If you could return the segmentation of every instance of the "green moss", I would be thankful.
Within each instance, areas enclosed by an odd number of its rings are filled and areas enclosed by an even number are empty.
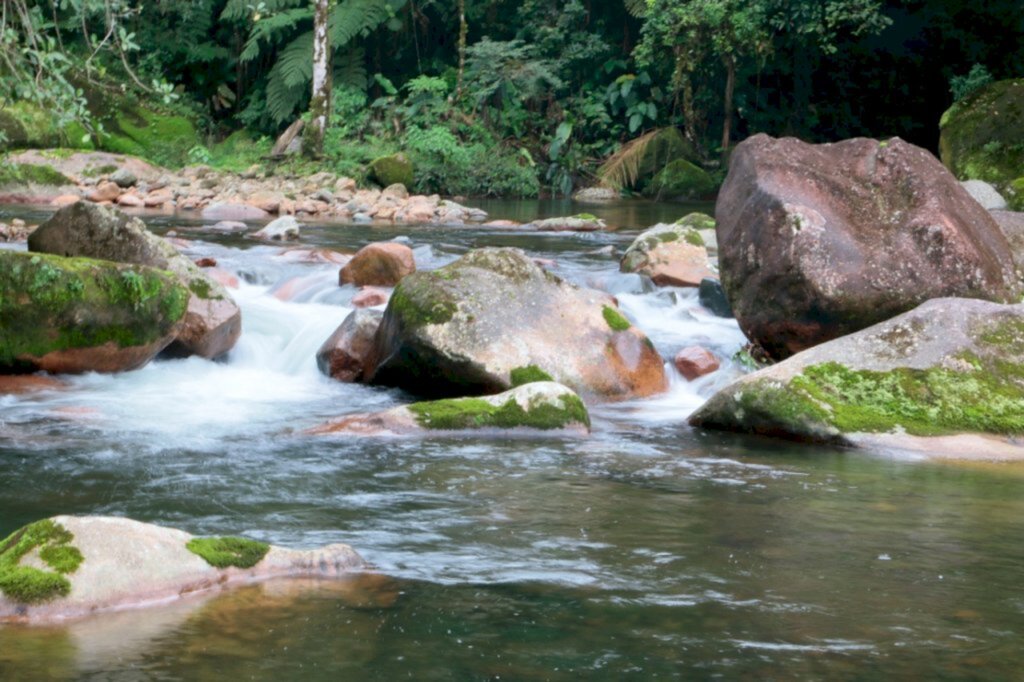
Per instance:
[[[204,299],[209,299],[211,296],[211,288],[209,282],[201,278],[196,278],[189,281],[189,289],[200,298]]]
[[[923,370],[904,368],[883,372],[850,369],[837,363],[825,363],[806,368],[801,375],[792,380],[789,387],[805,404],[814,405],[814,415],[844,432],[885,432],[900,427],[914,435],[937,435],[961,432],[1024,434],[1024,387],[1010,376],[995,373],[987,369],[964,371],[935,368]]]
[[[414,168],[412,162],[400,153],[375,159],[369,165],[369,175],[383,187],[399,183],[411,187],[414,180]]]
[[[193,123],[184,116],[160,113],[143,107],[124,109],[118,112],[106,127],[106,132],[100,136],[99,145],[101,149],[116,153],[136,155],[166,166],[179,167],[187,161],[187,151],[200,143]]]
[[[678,226],[688,227],[694,230],[714,230],[716,226],[716,222],[714,218],[706,214],[698,212],[693,212],[677,220],[674,224]]]
[[[501,248],[484,248],[471,251],[457,261],[439,270],[457,277],[460,269],[468,267],[475,267],[499,274],[518,283],[524,283],[538,276],[544,276],[541,268],[523,253],[515,249]]]
[[[981,179],[1002,188],[1019,176],[1024,165],[1024,79],[996,81],[982,87],[956,104],[943,115],[941,123],[940,154],[943,162],[959,179]]]
[[[683,198],[698,199],[714,194],[718,187],[717,181],[708,173],[694,164],[683,159],[678,159],[668,164],[652,178],[651,182],[644,188],[644,195],[665,198]]]
[[[602,313],[605,320],[609,327],[614,331],[619,332],[628,330],[632,325],[618,310],[606,305],[602,307]]]
[[[593,222],[598,220],[598,217],[596,215],[589,213],[581,213],[571,217],[580,220]]]
[[[401,324],[416,327],[432,324],[443,324],[450,321],[458,309],[458,305],[449,292],[437,281],[442,277],[436,273],[417,272],[404,278],[395,289],[388,303],[386,314],[397,318]]]
[[[186,546],[188,550],[204,559],[211,566],[222,569],[230,567],[235,567],[244,569],[253,567],[261,561],[270,549],[270,545],[266,543],[248,539],[235,537],[221,537],[217,538],[195,538],[189,541]]]
[[[74,183],[68,178],[51,167],[45,165],[21,163],[0,163],[0,185],[8,185],[31,184],[50,186],[73,185]]]
[[[210,150],[211,156],[210,165],[216,168],[237,172],[245,171],[253,165],[262,163],[264,158],[268,156],[274,142],[268,138],[262,137],[254,139],[249,132],[243,129],[233,133],[221,142],[214,145]]]
[[[523,427],[541,430],[561,429],[575,423],[590,426],[589,415],[583,402],[576,395],[565,395],[559,398],[559,406],[543,401],[530,405],[524,410],[513,398],[498,407],[485,400],[476,398],[460,398],[418,403],[408,406],[420,425],[430,430],[459,430],[489,428],[508,429]]]
[[[87,168],[83,171],[82,175],[86,177],[95,177],[108,175],[114,172],[118,169],[118,166],[111,164],[108,164],[97,167],[93,167]]]
[[[1009,210],[1024,212],[1024,177],[1020,177],[1010,182],[1007,186],[1006,198]]]
[[[17,602],[30,604],[44,602],[70,593],[71,587],[66,575],[74,573],[83,561],[82,553],[72,545],[73,535],[63,526],[49,519],[45,519],[28,525],[6,538],[0,545],[0,590],[7,598]],[[32,567],[20,565],[21,560],[33,550],[38,550],[40,560],[54,571],[47,571]]]
[[[538,382],[553,381],[553,377],[546,372],[535,365],[527,365],[529,366],[514,368],[510,373],[510,382],[512,387],[517,387],[525,384]]]
[[[684,236],[685,241],[690,244],[696,246],[701,247],[705,247],[705,243],[703,237],[699,233],[694,230],[687,230]]]
[[[53,351],[95,347],[111,341],[123,348],[147,345],[166,335],[186,311],[189,295],[187,290],[173,280],[171,274],[150,268],[123,265],[83,258],[64,258],[52,255],[3,251],[0,255],[0,367],[19,368],[31,357],[41,357]]]

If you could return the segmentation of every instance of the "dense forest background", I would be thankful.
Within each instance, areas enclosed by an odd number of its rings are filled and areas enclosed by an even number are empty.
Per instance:
[[[562,192],[597,183],[640,190],[668,162],[680,158],[714,179],[734,142],[759,131],[823,142],[857,136],[898,136],[935,151],[942,111],[981,82],[1024,75],[1024,2],[1017,0],[928,2],[909,0],[520,0],[320,0],[328,7],[333,77],[330,122],[315,167],[358,176],[372,159],[401,151],[416,163],[416,189],[454,194],[533,195]],[[35,143],[27,122],[54,132],[60,145],[132,150],[117,141],[148,124],[165,145],[151,145],[156,162],[239,166],[265,156],[275,136],[310,108],[315,1],[305,0],[0,0],[0,142],[12,147]]]

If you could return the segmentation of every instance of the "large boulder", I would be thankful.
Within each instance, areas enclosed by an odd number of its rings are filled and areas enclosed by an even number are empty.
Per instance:
[[[989,434],[993,443],[1024,434],[1024,304],[1003,305],[974,299],[945,298],[928,301],[911,311],[851,335],[811,348],[775,365],[747,375],[720,391],[689,419],[694,426],[772,435],[805,441],[824,441],[851,444],[889,440],[897,445],[911,437],[934,437],[964,434]]]
[[[644,187],[643,193],[647,196],[668,200],[673,199],[699,199],[708,197],[714,194],[718,186],[716,180],[705,170],[685,159],[676,159],[657,172],[648,184]]]
[[[1024,212],[1002,211],[992,211],[992,215],[1008,241],[1020,272],[1024,273]]]
[[[418,394],[449,396],[497,393],[512,387],[514,373],[532,365],[588,398],[621,399],[648,396],[667,389],[663,361],[644,334],[630,324],[607,294],[574,286],[545,271],[518,249],[486,248],[473,251],[448,266],[429,272],[418,272],[405,278],[396,288],[385,311],[366,376],[371,383],[400,386]]]
[[[388,187],[395,184],[401,184],[407,187],[412,185],[414,180],[414,164],[403,154],[399,153],[392,155],[378,158],[369,163],[369,176],[383,187]]]
[[[185,532],[122,518],[58,516],[28,524],[0,543],[0,623],[20,622],[35,623],[52,622],[96,613],[168,602],[199,592],[219,589],[231,583],[246,583],[278,577],[340,578],[364,568],[364,562],[349,545],[335,544],[312,550],[287,549],[241,538],[197,538]]]
[[[395,242],[376,242],[361,248],[339,272],[339,281],[340,285],[353,284],[360,286],[394,286],[416,270],[414,255],[412,249],[405,245]]]
[[[743,332],[777,359],[900,314],[928,299],[949,296],[1005,301],[1017,300],[1020,290],[1015,266],[1006,240],[995,221],[930,153],[896,138],[884,143],[862,138],[831,144],[811,145],[792,138],[776,139],[759,133],[737,146],[716,206],[720,276]]]
[[[149,232],[141,220],[126,215],[118,211],[82,202],[61,209],[34,231],[29,240],[29,248],[32,252],[98,258],[117,262],[145,265],[171,271],[191,292],[184,323],[175,341],[167,350],[174,355],[197,355],[207,358],[215,358],[227,353],[234,345],[241,333],[241,312],[223,285],[206,275],[189,259],[181,254],[167,241]]]
[[[648,275],[658,286],[698,287],[703,279],[718,276],[711,268],[703,238],[698,231],[700,225],[715,224],[710,217],[694,213],[672,224],[658,224],[640,234],[629,247],[620,262],[620,271]]]
[[[314,429],[310,433],[321,435],[412,435],[436,432],[487,431],[511,434],[527,433],[548,434],[555,432],[566,434],[584,435],[589,432],[590,420],[586,407],[578,395],[566,387],[550,381],[541,381],[522,385],[497,395],[471,398],[458,398],[416,403],[373,414],[352,415]]]
[[[170,273],[149,268],[81,258],[72,259],[55,256],[0,250],[0,373],[44,370],[52,373],[115,372],[138,368],[149,361],[175,338],[185,316],[189,293]]]
[[[1024,176],[1024,117],[1024,78],[994,82],[985,85],[955,104],[943,114],[940,123],[940,153],[943,163],[960,179],[985,180],[1002,190],[1017,178]]]
[[[326,375],[343,382],[357,382],[363,380],[367,358],[371,355],[375,337],[383,315],[382,311],[366,309],[357,309],[348,315],[339,327],[322,345],[315,356],[319,370]]]

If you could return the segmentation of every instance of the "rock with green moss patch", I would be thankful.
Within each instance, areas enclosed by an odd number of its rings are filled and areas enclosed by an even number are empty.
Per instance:
[[[568,387],[549,381],[530,381],[507,391],[493,396],[456,398],[416,403],[373,414],[364,414],[349,416],[315,429],[311,432],[318,435],[422,435],[439,432],[456,432],[477,431],[547,435],[554,433],[562,434],[583,435],[589,432],[590,421],[588,412],[581,398]]]
[[[1006,446],[1009,439],[1024,436],[1024,304],[1004,305],[971,299],[944,298],[928,301],[911,311],[880,324],[802,352],[782,362],[746,376],[719,392],[689,419],[696,426],[771,435],[805,441],[856,444],[861,442],[884,443],[889,436],[895,444],[910,438],[948,437],[963,434],[984,434]]]
[[[741,142],[733,152],[728,176],[716,203],[720,277],[743,333],[777,360],[911,310],[927,299],[952,296],[1006,302],[1019,301],[1021,289],[1010,247],[993,218],[928,151],[893,137],[884,148],[875,140],[860,138],[813,146],[793,138],[776,139],[760,133]]]
[[[561,231],[590,232],[607,229],[607,225],[604,220],[598,218],[592,214],[583,213],[572,216],[555,217],[533,221],[522,226],[523,229],[530,229],[540,231]]]
[[[78,202],[59,210],[33,232],[29,240],[29,248],[32,252],[99,258],[118,262],[146,265],[171,271],[191,293],[184,322],[174,342],[167,350],[172,355],[197,355],[208,358],[220,357],[233,347],[241,333],[241,314],[238,307],[222,285],[205,274],[189,259],[181,254],[167,241],[149,232],[142,221],[114,209],[83,202]]]
[[[655,175],[644,188],[643,193],[647,196],[662,199],[700,199],[710,197],[717,191],[719,183],[712,175],[690,161],[683,159],[678,159],[669,163]]]
[[[369,163],[369,176],[382,187],[388,187],[395,184],[401,184],[407,187],[412,186],[414,181],[414,164],[403,154],[399,153],[392,155],[378,158]]]
[[[975,179],[991,183],[1001,190],[1021,175],[1024,164],[1024,78],[989,83],[955,104],[943,114],[940,124],[940,153],[943,163],[961,180]]]
[[[336,544],[306,551],[281,548],[253,540],[232,537],[196,538],[185,532],[122,518],[60,516],[29,524],[0,543],[0,623],[16,622],[45,623],[102,612],[166,603],[195,593],[222,588],[231,584],[282,577],[343,578],[364,567],[363,561],[348,545]]]
[[[169,272],[142,266],[125,265],[106,261],[0,250],[0,373],[45,370],[53,373],[114,372],[130,370],[144,365],[171,342],[180,329],[189,297],[188,293]]]
[[[444,396],[497,393],[511,388],[515,369],[533,366],[588,398],[621,399],[651,395],[666,389],[663,361],[644,334],[632,325],[622,330],[609,325],[605,307],[617,312],[615,302],[603,292],[575,287],[544,270],[519,249],[489,248],[473,251],[440,270],[410,274],[396,287],[385,312],[364,372],[369,383],[399,386],[419,395]]]
[[[672,224],[658,224],[640,234],[629,247],[620,262],[620,271],[648,275],[658,286],[698,287],[702,279],[717,276],[711,266],[702,236],[698,230],[709,224],[714,225],[714,220],[703,214],[693,213]]]

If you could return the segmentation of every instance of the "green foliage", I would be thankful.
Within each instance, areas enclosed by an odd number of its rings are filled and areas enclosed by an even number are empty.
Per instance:
[[[953,76],[950,80],[950,90],[953,96],[954,102],[958,102],[993,80],[992,76],[986,67],[981,64],[974,64],[968,74],[964,76]]]
[[[74,573],[84,560],[81,552],[71,544],[75,536],[64,527],[48,518],[25,526],[0,542],[0,593],[14,601],[27,604],[42,603],[70,593],[71,585],[65,576]],[[32,551],[38,551],[39,557],[53,571],[47,571],[32,567],[20,565],[21,560]]]
[[[219,537],[217,538],[194,538],[186,544],[186,548],[206,561],[211,566],[222,569],[233,567],[245,569],[251,568],[260,562],[270,549],[270,545],[266,543],[238,537]]]

